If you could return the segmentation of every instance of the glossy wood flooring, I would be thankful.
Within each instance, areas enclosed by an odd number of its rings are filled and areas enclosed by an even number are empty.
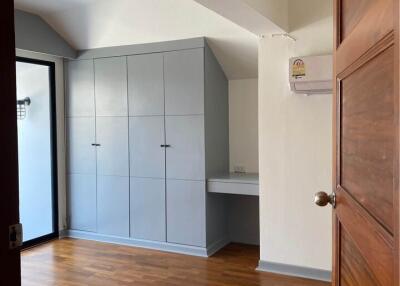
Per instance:
[[[272,286],[326,286],[330,284],[258,272],[254,270],[258,262],[259,247],[231,244],[210,258],[202,258],[156,251],[74,239],[60,239],[22,252],[22,286],[71,285],[75,286],[88,285],[105,286],[124,285],[139,285],[147,286],[151,285],[166,286],[195,286],[199,285],[216,286],[251,286],[255,285]]]

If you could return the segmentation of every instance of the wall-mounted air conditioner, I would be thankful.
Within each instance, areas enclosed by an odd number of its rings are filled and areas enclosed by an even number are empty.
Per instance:
[[[321,56],[294,57],[290,59],[290,72],[289,77],[291,90],[296,93],[308,95],[315,94],[328,94],[332,93],[333,79],[333,62],[332,55],[325,55]]]

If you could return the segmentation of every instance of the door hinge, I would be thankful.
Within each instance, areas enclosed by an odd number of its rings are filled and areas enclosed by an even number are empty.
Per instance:
[[[10,225],[9,228],[9,249],[15,249],[21,247],[23,242],[23,235],[22,224],[19,223],[19,224]]]

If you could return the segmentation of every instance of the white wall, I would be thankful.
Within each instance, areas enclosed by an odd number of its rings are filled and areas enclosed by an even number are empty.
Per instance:
[[[331,207],[321,208],[314,205],[313,197],[316,192],[322,190],[330,192],[332,188],[331,178],[332,128],[331,95],[300,96],[290,93],[288,82],[288,59],[292,56],[332,53],[332,1],[308,0],[290,0],[289,5],[289,15],[292,35],[298,39],[296,43],[288,39],[267,37],[259,42],[259,121],[260,199],[260,226],[261,260],[265,261],[327,270],[331,270]]]
[[[235,166],[243,167],[246,172],[253,173],[258,173],[258,79],[244,79],[242,80],[233,80],[229,81],[229,128],[230,160],[230,170],[233,171]]]
[[[20,50],[16,51],[17,56],[36,59],[54,62],[55,64],[56,88],[56,109],[57,131],[57,138],[58,176],[58,196],[59,218],[59,229],[62,230],[67,228],[66,210],[66,170],[65,157],[66,159],[65,150],[65,134],[64,103],[64,86],[63,63],[63,59],[43,54],[36,53]]]

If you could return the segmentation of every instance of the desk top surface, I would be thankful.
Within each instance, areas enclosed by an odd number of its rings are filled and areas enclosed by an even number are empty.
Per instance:
[[[254,184],[258,185],[259,183],[259,175],[256,173],[231,173],[227,174],[224,174],[216,176],[214,176],[208,179],[209,182],[213,182],[232,183],[250,184]]]

